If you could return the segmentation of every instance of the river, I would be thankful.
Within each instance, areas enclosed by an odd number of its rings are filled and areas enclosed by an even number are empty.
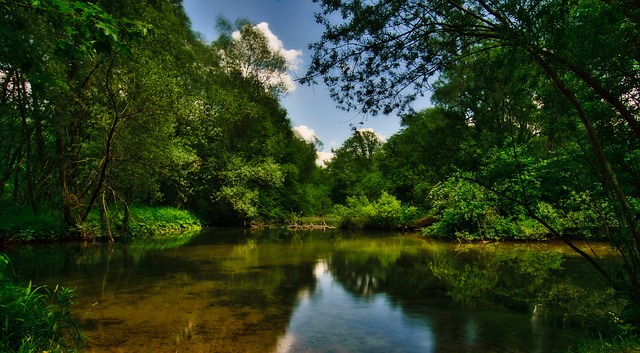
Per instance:
[[[575,343],[582,333],[578,326],[548,313],[563,309],[556,299],[605,292],[605,287],[590,266],[558,244],[460,244],[432,241],[415,234],[346,232],[335,230],[294,232],[279,230],[256,232],[234,229],[208,229],[198,234],[165,241],[137,241],[126,244],[67,244],[23,246],[7,251],[18,275],[39,285],[61,285],[76,289],[74,316],[88,337],[85,352],[463,352],[551,352],[564,349]]]

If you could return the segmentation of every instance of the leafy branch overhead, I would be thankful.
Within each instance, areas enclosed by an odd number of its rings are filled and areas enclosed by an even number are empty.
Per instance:
[[[511,0],[492,2],[479,0],[462,2],[445,0],[427,1],[406,0],[365,2],[357,1],[317,1],[323,7],[316,20],[326,28],[321,40],[309,46],[314,52],[310,69],[301,82],[312,83],[322,79],[330,88],[333,96],[347,109],[357,109],[374,114],[383,113],[387,114],[396,109],[406,109],[413,99],[431,87],[433,77],[460,60],[497,48],[525,52],[530,61],[544,63],[555,71],[562,71],[581,80],[610,103],[633,126],[637,125],[628,118],[630,109],[623,101],[637,101],[637,80],[631,79],[638,76],[637,53],[638,44],[637,29],[640,20],[637,7],[628,6],[627,1],[583,1],[572,3],[564,1],[533,1]],[[598,75],[606,71],[608,76]]]
[[[29,3],[17,1],[16,6],[40,12],[49,20],[54,27],[63,29],[63,35],[58,38],[57,46],[64,51],[95,55],[98,50],[107,50],[128,51],[128,47],[125,43],[133,41],[142,36],[146,36],[153,26],[138,20],[132,20],[125,18],[116,18],[107,12],[97,4],[89,2],[62,0],[34,0]]]

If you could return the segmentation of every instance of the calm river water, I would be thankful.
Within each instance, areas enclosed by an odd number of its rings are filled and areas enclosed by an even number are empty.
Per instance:
[[[581,331],[543,314],[552,302],[545,298],[561,289],[579,293],[602,290],[602,284],[588,265],[553,244],[500,244],[468,245],[434,242],[413,234],[379,234],[332,231],[287,232],[283,230],[252,233],[246,230],[210,229],[194,236],[160,242],[135,242],[128,244],[76,244],[25,246],[8,252],[18,274],[35,284],[60,285],[76,288],[75,316],[89,338],[85,351],[91,352],[549,352],[566,348],[577,340]]]

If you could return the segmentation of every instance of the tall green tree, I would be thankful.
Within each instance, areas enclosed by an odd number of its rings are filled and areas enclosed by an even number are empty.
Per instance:
[[[376,173],[374,159],[382,145],[382,141],[373,131],[364,129],[354,129],[352,135],[338,148],[333,150],[334,156],[327,165],[326,170],[330,180],[331,188],[330,194],[333,202],[339,204],[344,204],[348,196],[360,194],[373,198],[379,197],[382,191],[379,187],[380,180]]]
[[[181,1],[161,0],[147,2],[44,0],[0,2],[0,121],[4,128],[0,132],[0,200],[18,205],[21,211],[27,204],[35,215],[43,212],[59,214],[70,228],[82,233],[91,214],[98,214],[105,231],[110,233],[116,221],[126,228],[131,204],[189,207],[210,219],[247,223],[255,219],[283,219],[291,212],[309,211],[311,202],[305,193],[309,181],[316,178],[315,145],[296,138],[280,99],[288,89],[287,62],[281,53],[270,46],[263,29],[245,21],[237,21],[235,27],[221,20],[221,38],[207,44],[192,31]]]
[[[221,50],[220,62],[224,71],[234,74],[239,74],[243,77],[255,82],[257,86],[276,96],[288,92],[291,87],[288,87],[285,77],[288,69],[288,63],[284,56],[270,47],[267,37],[258,27],[243,19],[239,19],[233,24],[223,18],[218,18],[218,28],[222,34],[216,41],[215,46]]]
[[[159,1],[151,3],[106,2],[98,4],[52,0],[28,4],[17,2],[0,6],[6,27],[15,31],[0,32],[3,41],[16,50],[2,53],[3,70],[8,73],[4,85],[7,89],[2,105],[11,135],[23,130],[23,147],[9,147],[3,151],[2,187],[12,186],[15,203],[30,201],[36,214],[40,206],[59,209],[68,226],[75,229],[84,222],[92,211],[98,210],[104,222],[116,211],[127,213],[129,203],[137,202],[152,203],[162,198],[160,187],[168,182],[182,187],[186,171],[194,165],[195,157],[191,148],[175,132],[179,120],[200,113],[194,106],[194,89],[187,78],[194,75],[189,71],[204,46],[193,33],[181,4],[173,1]],[[20,77],[24,81],[22,94],[9,92]],[[17,104],[21,99],[24,103],[22,111]],[[21,21],[33,24],[25,26]]]
[[[33,3],[13,2],[1,5],[3,28],[0,40],[8,45],[1,58],[5,91],[2,108],[8,111],[2,118],[14,119],[9,111],[17,111],[22,122],[19,129],[23,141],[13,152],[9,146],[5,153],[7,168],[3,174],[3,184],[7,179],[8,171],[13,169],[13,196],[24,193],[34,212],[38,213],[37,205],[44,195],[49,195],[51,202],[61,206],[65,220],[71,226],[82,220],[95,203],[97,190],[101,189],[109,155],[109,147],[103,151],[97,178],[83,181],[85,175],[81,175],[86,165],[80,156],[82,149],[90,110],[87,100],[98,72],[111,69],[113,60],[125,47],[126,42],[140,36],[147,28],[141,24],[124,19],[118,20],[97,5],[90,3],[51,0]],[[15,92],[9,93],[9,88]]]
[[[190,190],[187,203],[214,224],[247,224],[253,221],[282,220],[292,212],[301,212],[307,205],[302,187],[312,176],[311,172],[315,167],[315,146],[300,140],[294,135],[286,110],[281,106],[279,99],[288,89],[281,80],[287,73],[288,67],[282,54],[270,47],[264,32],[249,22],[240,20],[233,24],[225,20],[219,20],[220,37],[208,45],[207,50],[202,56],[196,84],[200,92],[197,100],[200,113],[184,121],[178,132],[198,156],[197,166],[189,175]]]
[[[430,108],[423,111],[405,114],[402,118],[402,129],[382,145],[382,152],[376,163],[384,179],[389,183],[390,191],[402,201],[421,206],[424,209],[428,209],[430,205],[427,195],[435,184],[450,177],[454,173],[459,170],[472,170],[477,160],[478,149],[473,137],[473,128],[469,125],[465,116],[460,113],[442,108]]]
[[[315,50],[310,70],[303,81],[312,82],[321,77],[330,88],[334,97],[345,107],[375,114],[406,108],[415,97],[431,87],[433,77],[466,60],[476,60],[489,51],[500,50],[511,53],[521,68],[531,67],[554,88],[562,100],[556,110],[569,109],[565,116],[569,121],[558,122],[556,117],[547,114],[546,126],[570,125],[575,121],[587,144],[588,160],[593,162],[590,173],[599,183],[590,185],[593,194],[605,197],[612,210],[615,227],[610,227],[612,219],[601,216],[601,225],[605,234],[622,255],[625,262],[624,275],[620,276],[615,269],[608,268],[567,241],[572,248],[583,255],[616,289],[625,294],[636,309],[629,318],[640,322],[640,283],[638,278],[640,267],[640,233],[633,204],[637,191],[623,174],[627,173],[621,160],[630,155],[607,141],[628,141],[635,146],[640,136],[637,115],[639,25],[640,9],[629,1],[607,1],[585,0],[570,2],[555,0],[536,1],[508,0],[490,2],[481,0],[461,2],[446,0],[424,2],[411,0],[363,2],[361,1],[320,1],[324,12],[317,18],[326,27],[322,39],[311,47]],[[532,204],[522,181],[522,168],[516,163],[516,178],[522,206],[531,217],[535,218],[561,239],[567,239]],[[523,117],[530,119],[533,115],[513,111],[502,116],[514,120]],[[487,108],[491,107],[491,101],[481,102]],[[518,160],[517,153],[512,153],[512,160]],[[499,92],[499,87],[494,87],[491,92]],[[509,129],[519,125],[509,124]]]

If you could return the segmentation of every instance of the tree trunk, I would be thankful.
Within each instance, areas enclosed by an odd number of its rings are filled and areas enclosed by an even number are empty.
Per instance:
[[[563,81],[557,73],[542,56],[532,51],[534,58],[550,78],[556,89],[568,99],[576,110],[584,128],[585,128],[590,145],[595,156],[605,181],[605,188],[612,191],[621,209],[623,221],[626,225],[630,233],[633,246],[630,247],[619,241],[613,240],[614,244],[621,252],[625,257],[625,268],[628,279],[627,287],[630,297],[636,305],[640,305],[640,284],[638,280],[638,271],[640,268],[639,256],[640,252],[640,236],[635,215],[627,197],[619,183],[616,175],[603,150],[602,145],[588,116],[582,105],[575,95]]]

